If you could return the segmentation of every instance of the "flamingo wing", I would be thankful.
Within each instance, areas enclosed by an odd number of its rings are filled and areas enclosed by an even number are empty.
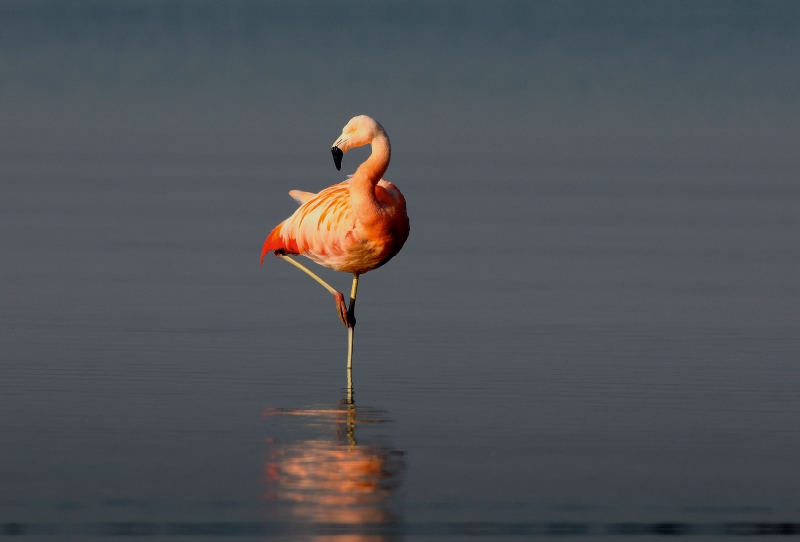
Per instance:
[[[297,191],[290,193],[297,201],[304,200],[295,213],[275,228],[266,239],[262,251],[261,262],[270,250],[281,250],[289,254],[301,254],[324,266],[336,269],[338,261],[347,255],[347,247],[354,242],[352,233],[356,225],[356,216],[350,204],[349,180],[327,188],[316,194]]]
[[[297,203],[301,205],[305,203],[316,195],[316,194],[310,192],[306,192],[298,190],[290,190],[289,194]]]

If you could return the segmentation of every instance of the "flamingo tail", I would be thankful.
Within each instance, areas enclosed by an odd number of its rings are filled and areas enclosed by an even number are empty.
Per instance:
[[[292,238],[285,242],[281,234],[282,224],[273,229],[273,230],[266,239],[262,249],[261,260],[261,265],[263,265],[264,258],[269,251],[281,251],[288,254],[299,254],[296,242]]]

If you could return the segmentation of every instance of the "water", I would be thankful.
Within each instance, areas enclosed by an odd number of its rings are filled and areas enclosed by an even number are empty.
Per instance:
[[[138,535],[371,540],[677,534],[797,533],[800,354],[800,227],[798,71],[800,10],[789,2],[625,3],[318,3],[46,2],[5,3],[0,10],[0,399],[0,532],[35,536]],[[328,148],[348,119],[364,112],[380,120],[392,138],[393,160],[386,176],[405,193],[412,236],[393,262],[361,278],[352,402],[347,400],[346,335],[327,292],[274,257],[257,266],[262,240],[294,207],[288,189],[319,190],[354,170],[367,153],[347,153],[341,174],[332,165]],[[323,270],[322,275],[346,292],[350,278]]]

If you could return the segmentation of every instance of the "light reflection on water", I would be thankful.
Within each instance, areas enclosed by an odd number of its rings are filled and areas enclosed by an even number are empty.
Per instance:
[[[261,416],[286,433],[303,435],[298,438],[267,438],[265,459],[262,472],[263,496],[268,505],[268,518],[277,520],[299,522],[310,525],[321,524],[372,525],[401,522],[402,517],[397,489],[401,486],[405,467],[404,452],[395,448],[390,439],[376,435],[370,429],[393,423],[386,412],[378,409],[356,406],[351,388],[338,406],[330,408],[320,407],[300,409],[266,408]],[[386,540],[384,536],[352,533],[346,540]],[[326,536],[321,535],[313,540],[326,540]]]

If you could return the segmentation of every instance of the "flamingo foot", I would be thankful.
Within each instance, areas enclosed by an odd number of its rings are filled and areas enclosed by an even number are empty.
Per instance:
[[[333,295],[337,305],[337,312],[339,317],[341,321],[346,327],[350,328],[354,328],[356,321],[355,317],[348,310],[344,300],[343,293],[337,292]]]

